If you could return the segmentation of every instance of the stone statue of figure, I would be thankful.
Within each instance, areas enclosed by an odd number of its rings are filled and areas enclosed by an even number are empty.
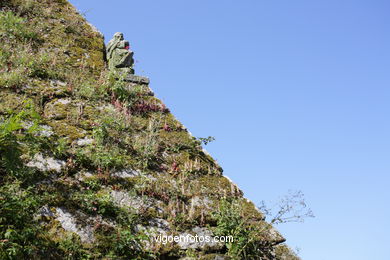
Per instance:
[[[123,72],[129,74],[134,74],[133,64],[134,64],[133,53],[130,49],[129,42],[124,40],[123,33],[118,32],[114,34],[114,37],[109,42],[106,49],[109,69],[113,71]]]

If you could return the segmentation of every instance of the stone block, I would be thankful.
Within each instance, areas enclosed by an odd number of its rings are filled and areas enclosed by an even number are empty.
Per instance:
[[[128,74],[124,79],[124,81],[138,84],[143,84],[148,85],[150,82],[149,78],[136,75],[130,74]]]

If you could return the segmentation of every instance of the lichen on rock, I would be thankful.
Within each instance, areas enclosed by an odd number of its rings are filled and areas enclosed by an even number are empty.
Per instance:
[[[65,166],[66,162],[50,157],[44,157],[41,153],[37,153],[31,161],[27,163],[28,168],[29,167],[34,167],[42,171],[50,171],[61,172],[61,171]]]

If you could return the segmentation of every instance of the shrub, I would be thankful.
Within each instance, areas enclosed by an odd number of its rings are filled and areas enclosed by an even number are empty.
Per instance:
[[[25,24],[25,20],[24,19],[20,17],[15,15],[14,13],[10,11],[5,11],[7,12],[0,12],[0,38],[8,38],[10,39],[15,38],[18,40],[26,41],[35,40],[37,39],[37,34],[34,32],[29,30]]]
[[[33,188],[29,189],[23,190],[18,183],[11,183],[0,187],[0,236],[3,240],[0,240],[0,259],[37,259],[37,257],[45,254],[51,246],[53,249],[55,245],[44,237],[44,232],[36,221],[32,217],[38,209],[40,203],[38,197],[33,195]]]
[[[30,139],[37,130],[38,126],[39,115],[35,111],[31,101],[25,101],[25,108],[20,113],[14,114],[10,116],[0,123],[0,170],[2,170],[9,174],[16,174],[21,165],[21,161],[20,157],[21,153],[21,147],[20,142]],[[33,125],[26,131],[24,135],[18,134],[23,128],[22,123],[25,120],[33,120]]]
[[[259,257],[263,251],[261,243],[257,238],[259,234],[259,230],[247,223],[242,217],[240,213],[240,208],[238,203],[229,201],[225,199],[221,201],[219,209],[217,212],[214,212],[213,216],[217,221],[217,226],[215,230],[215,234],[221,236],[233,236],[234,240],[233,242],[227,242],[226,245],[228,251],[228,255],[234,258],[243,259],[263,259]]]

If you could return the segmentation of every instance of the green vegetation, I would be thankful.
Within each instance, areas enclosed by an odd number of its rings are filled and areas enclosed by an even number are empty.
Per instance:
[[[16,114],[11,111],[7,111],[11,114],[9,117],[3,117],[0,124],[0,173],[4,174],[6,173],[13,176],[18,176],[21,172],[22,163],[21,158],[22,153],[22,145],[23,143],[31,145],[31,141],[36,139],[34,136],[38,129],[38,123],[40,119],[40,115],[36,113],[32,104],[26,101],[25,110],[22,111]],[[20,133],[24,130],[23,124],[28,121],[32,123],[24,133]]]
[[[1,13],[0,18],[0,37],[4,37],[15,38],[20,41],[25,42],[27,42],[31,40],[37,40],[37,35],[34,31],[29,31],[25,25],[26,22],[25,19],[15,15],[12,11],[6,11]]]
[[[29,256],[33,258],[38,256],[41,252],[45,252],[50,247],[55,248],[53,244],[46,238],[44,233],[37,222],[32,219],[32,217],[38,210],[40,201],[31,189],[22,189],[19,182],[0,186],[0,235],[2,239],[0,242],[0,259],[20,259]]]
[[[218,210],[213,214],[217,222],[217,226],[215,230],[216,235],[223,236],[229,235],[234,238],[234,242],[228,242],[226,245],[228,251],[228,255],[240,259],[262,259],[264,252],[268,252],[270,244],[261,238],[261,233],[267,231],[259,228],[259,226],[251,224],[247,221],[246,216],[242,215],[240,204],[235,201],[222,200]]]
[[[199,141],[205,145],[206,145],[211,142],[215,141],[215,138],[213,136],[209,136],[205,138],[199,137],[201,138],[198,138]]]

